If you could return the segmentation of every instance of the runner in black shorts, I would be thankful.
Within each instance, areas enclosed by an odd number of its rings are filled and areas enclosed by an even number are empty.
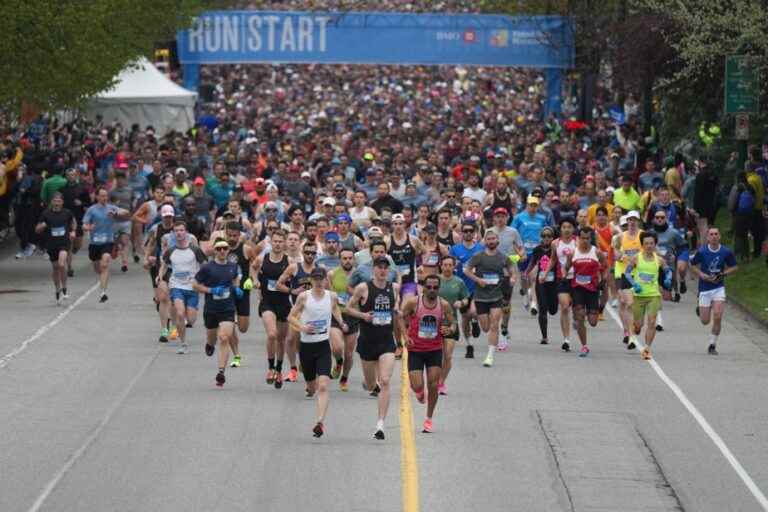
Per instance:
[[[166,234],[173,232],[175,213],[174,207],[165,205],[160,208],[161,221],[149,230],[145,246],[145,267],[149,272],[154,292],[154,300],[156,304],[161,326],[160,334],[158,339],[159,343],[166,343],[171,337],[170,324],[174,313],[170,298],[170,291],[168,286],[169,272],[162,276],[159,275],[161,255],[164,253],[163,240]]]
[[[242,232],[242,225],[238,222],[228,222],[225,227],[225,233],[226,239],[230,246],[229,261],[237,264],[241,273],[241,288],[243,292],[241,296],[236,297],[235,301],[237,317],[237,325],[239,332],[244,334],[248,331],[250,323],[250,292],[253,287],[253,282],[250,276],[250,269],[251,263],[255,257],[255,251],[253,245],[249,242],[241,240]],[[241,364],[241,357],[239,349],[239,338],[236,330],[232,342],[233,359],[230,366],[238,368]]]
[[[67,291],[67,263],[70,245],[75,236],[77,223],[74,216],[70,211],[63,208],[63,195],[59,192],[55,192],[52,196],[49,208],[43,211],[35,230],[43,236],[47,253],[52,264],[52,276],[55,288],[55,296],[57,305],[61,304],[61,301],[69,298]]]
[[[204,264],[196,274],[193,284],[193,289],[198,292],[205,293],[204,322],[207,332],[207,339],[205,347],[206,355],[213,356],[217,339],[220,345],[218,360],[218,372],[216,376],[216,385],[222,387],[226,380],[224,373],[229,360],[229,345],[234,335],[235,306],[234,298],[243,291],[239,288],[240,276],[239,269],[237,265],[228,261],[229,245],[226,240],[219,238],[214,241],[214,260]]]
[[[551,244],[554,238],[554,230],[548,226],[541,230],[541,244],[534,248],[526,271],[529,276],[529,281],[536,284],[536,295],[538,322],[541,334],[540,343],[544,345],[549,343],[548,336],[548,315],[553,316],[558,313],[557,285],[554,270],[548,271],[551,254]]]
[[[346,313],[346,306],[350,298],[349,278],[354,270],[355,264],[354,250],[349,249],[342,249],[340,253],[340,266],[330,271],[328,277],[329,289],[336,292],[343,317],[348,327],[348,332],[343,332],[340,325],[332,320],[331,341],[336,354],[342,346],[343,358],[337,356],[332,378],[340,377],[339,383],[341,391],[348,392],[348,377],[352,367],[359,329],[359,320]]]
[[[276,389],[281,389],[283,381],[282,366],[288,327],[287,320],[291,309],[290,294],[280,291],[277,287],[277,283],[280,277],[289,265],[289,259],[284,251],[286,234],[283,230],[279,229],[272,232],[270,237],[271,251],[266,254],[255,259],[249,275],[257,275],[258,283],[261,294],[261,301],[259,305],[259,314],[262,318],[267,336],[267,348],[268,370],[266,378],[267,384],[274,385]]]
[[[369,282],[360,283],[356,286],[347,306],[347,314],[360,320],[360,333],[357,345],[357,351],[361,358],[366,389],[370,391],[372,396],[378,395],[378,419],[374,438],[384,440],[383,426],[389,405],[390,391],[390,381],[394,366],[396,345],[394,338],[394,327],[397,320],[396,312],[399,308],[399,290],[397,284],[388,282],[389,260],[384,256],[373,259],[373,279]],[[375,381],[378,374],[378,385]]]
[[[560,237],[552,242],[547,273],[554,271],[557,282],[557,291],[560,313],[560,325],[564,339],[560,349],[566,352],[570,351],[570,331],[571,327],[570,314],[572,301],[571,294],[571,281],[573,277],[573,268],[566,269],[566,264],[568,257],[573,255],[576,247],[576,240],[574,236],[575,225],[573,219],[565,218],[560,221]]]

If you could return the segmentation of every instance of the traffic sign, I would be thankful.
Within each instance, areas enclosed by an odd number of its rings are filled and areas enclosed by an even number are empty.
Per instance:
[[[739,55],[726,56],[725,77],[725,114],[748,113],[759,113],[759,94],[760,90],[758,73],[749,56]]]
[[[735,140],[749,140],[749,114],[745,113],[739,113],[734,117],[736,118],[735,131]]]

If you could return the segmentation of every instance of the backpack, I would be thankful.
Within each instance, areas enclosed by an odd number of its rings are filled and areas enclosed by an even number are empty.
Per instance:
[[[745,190],[740,192],[738,197],[736,209],[735,213],[740,214],[751,214],[754,209],[755,201],[755,197],[749,190]]]

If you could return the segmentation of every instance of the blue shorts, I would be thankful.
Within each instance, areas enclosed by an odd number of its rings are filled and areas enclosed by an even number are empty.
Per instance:
[[[184,302],[185,307],[194,309],[198,309],[199,299],[199,293],[193,290],[177,289],[179,288],[172,288],[170,291],[170,298],[173,303],[177,300],[180,300]]]
[[[682,261],[689,262],[690,257],[688,248],[682,251],[677,255],[677,261]]]

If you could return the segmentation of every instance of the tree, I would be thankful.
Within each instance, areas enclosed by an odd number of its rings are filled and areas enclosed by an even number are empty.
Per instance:
[[[173,38],[176,31],[189,25],[193,17],[207,6],[206,0],[26,0],[15,3],[14,8],[4,10],[4,34],[0,41],[0,55],[5,56],[0,62],[0,108],[17,112],[26,104],[44,110],[51,110],[77,106],[85,99],[112,86],[118,73],[142,55],[149,56],[156,42]]]

